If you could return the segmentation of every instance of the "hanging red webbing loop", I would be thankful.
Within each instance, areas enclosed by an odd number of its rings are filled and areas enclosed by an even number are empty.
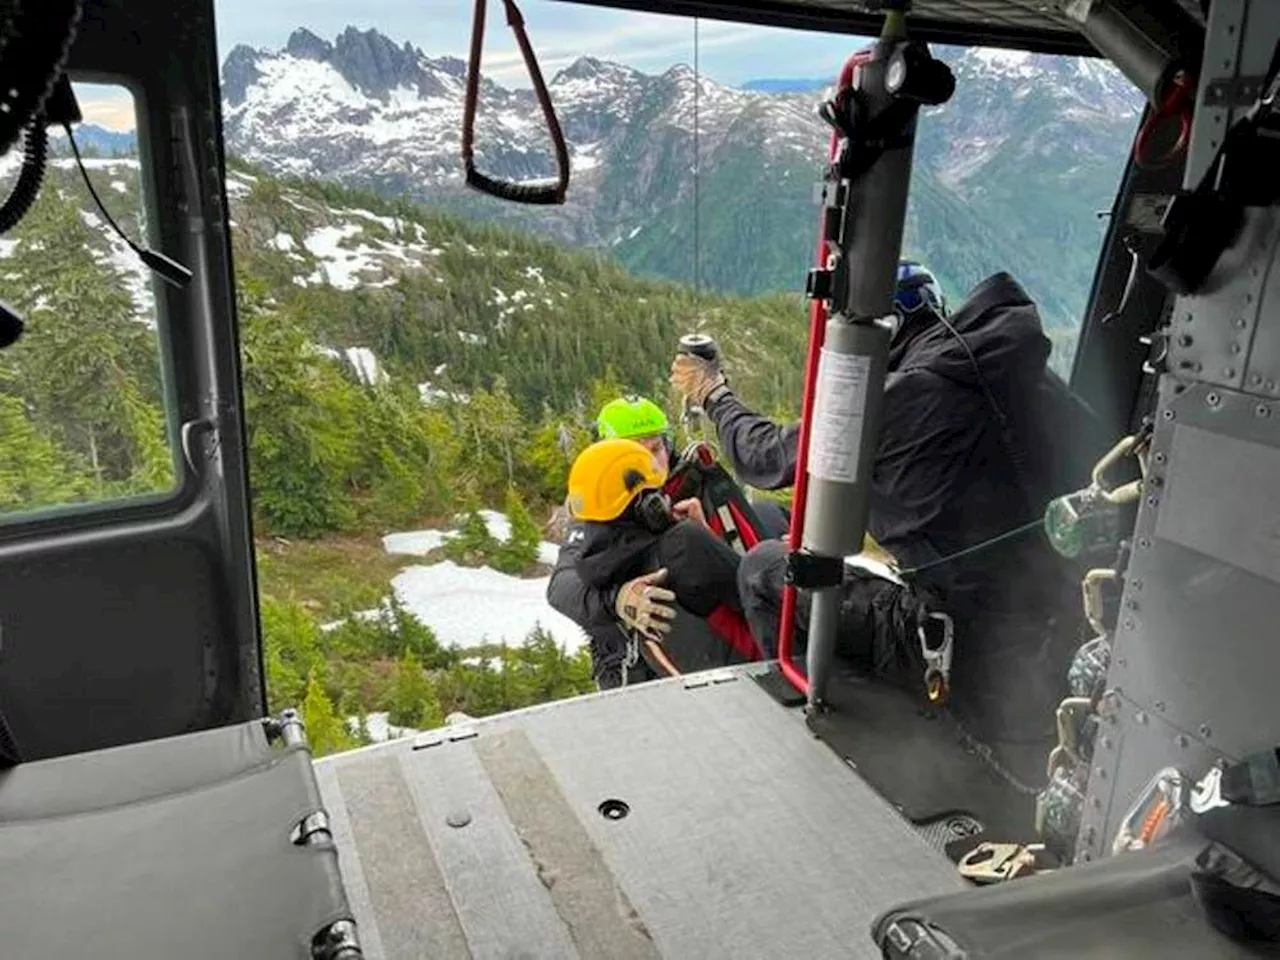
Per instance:
[[[500,180],[477,171],[474,160],[474,138],[487,0],[476,0],[464,110],[461,148],[467,186],[500,199],[527,204],[560,204],[564,202],[568,186],[570,166],[566,142],[535,56],[529,43],[522,16],[513,0],[503,0],[509,24],[519,46],[552,140],[558,168],[558,180],[553,183],[519,183]]]

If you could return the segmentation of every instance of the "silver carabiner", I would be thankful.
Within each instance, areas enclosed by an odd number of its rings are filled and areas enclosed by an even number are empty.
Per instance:
[[[924,668],[924,682],[927,696],[930,702],[939,704],[945,701],[949,693],[949,682],[952,660],[954,636],[954,624],[949,615],[941,612],[929,612],[928,618],[943,623],[943,639],[940,645],[935,648],[930,646],[928,633],[923,622],[918,627],[918,636]]]

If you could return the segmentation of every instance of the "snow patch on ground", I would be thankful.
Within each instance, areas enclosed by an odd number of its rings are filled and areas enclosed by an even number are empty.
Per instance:
[[[540,624],[571,654],[587,640],[578,626],[551,608],[545,599],[549,577],[522,579],[486,567],[464,568],[448,560],[439,563],[408,567],[392,580],[392,587],[398,599],[445,644],[465,648],[504,641],[516,647]],[[455,535],[457,530],[423,530],[391,533],[383,537],[383,546],[389,554],[423,556],[438,548]],[[479,512],[492,536],[505,541],[511,536],[509,519],[499,511],[486,510]],[[560,547],[545,541],[539,545],[539,562],[553,566]],[[364,615],[377,617],[377,611],[368,611]]]
[[[391,581],[398,600],[423,623],[431,628],[442,643],[465,648],[504,641],[511,645],[519,645],[539,625],[550,632],[556,641],[572,654],[585,643],[586,638],[578,626],[551,608],[545,596],[549,578],[523,579],[506,575],[487,567],[463,568],[449,560],[437,564],[408,567]]]
[[[389,713],[385,712],[370,713],[364,717],[366,729],[373,743],[383,743],[389,740],[419,735],[422,731],[407,727],[399,727],[389,724]],[[346,719],[347,729],[354,734],[359,728],[359,717],[353,716]]]
[[[451,391],[437,387],[429,381],[418,383],[418,389],[420,401],[424,406],[433,406],[442,401],[450,401],[458,403],[469,403],[470,397],[468,393]]]
[[[456,535],[456,530],[427,529],[416,531],[391,533],[383,537],[384,549],[391,554],[425,556]],[[478,512],[492,537],[501,541],[508,541],[511,535],[510,523],[505,514],[492,510],[482,510]],[[559,548],[557,544],[544,541],[539,544],[538,562],[553,567],[558,556]]]
[[[351,347],[346,350],[346,355],[361,382],[368,386],[387,381],[388,376],[381,367],[376,357],[370,349],[365,347]]]

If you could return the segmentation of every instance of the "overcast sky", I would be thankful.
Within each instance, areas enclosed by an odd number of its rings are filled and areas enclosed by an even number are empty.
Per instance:
[[[361,29],[376,28],[400,44],[407,40],[433,57],[446,54],[466,58],[474,0],[215,0],[220,57],[237,44],[279,49],[294,29],[302,25],[330,41],[349,24]],[[619,61],[649,72],[661,72],[677,62],[693,63],[693,20],[627,12],[550,0],[521,0],[520,5],[533,47],[548,78],[583,54]],[[699,29],[700,69],[715,80],[732,85],[759,77],[807,77],[833,75],[860,41],[854,38],[702,20]],[[499,0],[488,0],[484,72],[508,86],[525,83],[523,66]]]
[[[431,56],[451,55],[466,59],[474,7],[472,0],[215,0],[220,59],[241,42],[256,48],[279,49],[300,25],[331,41],[348,26],[378,29],[398,44],[408,41]],[[653,74],[679,63],[693,64],[695,22],[685,18],[612,10],[554,0],[523,0],[520,4],[532,43],[547,79],[582,55],[621,62]],[[860,38],[704,20],[698,26],[699,70],[729,86],[760,78],[834,76],[848,54],[864,43]],[[499,0],[488,0],[484,74],[508,86],[528,86],[527,76]],[[132,103],[121,89],[78,84],[76,90],[87,120],[117,131],[133,128]]]

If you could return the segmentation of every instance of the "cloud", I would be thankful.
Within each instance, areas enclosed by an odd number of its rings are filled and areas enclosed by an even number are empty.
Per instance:
[[[676,63],[692,64],[694,56],[693,21],[676,17],[625,13],[625,22],[596,29],[554,27],[540,31],[534,19],[527,16],[530,38],[544,73],[548,77],[583,56],[626,63],[639,69],[663,71]],[[509,32],[500,39],[488,30],[482,72],[505,85],[528,85],[522,58]],[[706,21],[699,24],[698,43],[700,57],[708,51],[748,44],[761,39],[759,27]]]

